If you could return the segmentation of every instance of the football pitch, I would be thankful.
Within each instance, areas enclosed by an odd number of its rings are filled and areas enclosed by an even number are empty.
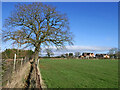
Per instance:
[[[101,60],[103,59],[95,60],[89,60],[71,59],[63,59],[59,60],[47,59],[41,59],[39,65],[40,70],[42,77],[42,78],[44,81],[44,82],[48,88],[118,88],[118,60],[105,60],[107,59]]]

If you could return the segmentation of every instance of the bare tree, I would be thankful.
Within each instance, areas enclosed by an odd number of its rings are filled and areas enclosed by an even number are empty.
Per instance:
[[[112,48],[109,50],[109,54],[116,54],[118,51],[118,49],[116,48]]]
[[[68,19],[66,15],[67,14],[62,14],[56,10],[56,8],[52,6],[43,4],[44,3],[40,3],[36,2],[38,3],[26,4],[19,4],[15,6],[15,10],[11,13],[11,16],[6,19],[5,22],[4,27],[7,29],[3,30],[3,37],[4,41],[6,41],[10,40],[15,41],[12,43],[21,44],[19,45],[24,45],[27,47],[31,46],[36,48],[35,49],[34,52],[35,60],[39,59],[38,58],[39,53],[42,48],[42,46],[47,46],[52,45],[58,47],[56,48],[64,46],[67,44],[68,44],[72,45],[73,43],[72,34],[69,30],[69,24]]]
[[[80,53],[81,52],[75,52],[75,57],[79,57]]]
[[[69,56],[68,52],[67,54],[66,52],[65,57],[68,58]]]
[[[44,50],[46,51],[44,52],[46,52],[48,57],[52,56],[50,55],[54,55],[54,53],[52,51],[52,49],[48,48]]]
[[[118,56],[118,48],[111,48],[108,53],[109,54],[111,58],[117,58]]]

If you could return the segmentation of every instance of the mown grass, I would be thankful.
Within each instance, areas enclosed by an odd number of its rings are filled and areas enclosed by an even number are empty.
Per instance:
[[[63,60],[59,60],[43,59],[45,60],[40,60],[40,62],[39,64],[42,76],[42,78],[49,89],[50,88],[118,88],[118,60],[79,60],[75,59]]]

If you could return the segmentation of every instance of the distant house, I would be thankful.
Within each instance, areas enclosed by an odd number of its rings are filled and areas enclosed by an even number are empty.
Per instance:
[[[96,54],[95,57],[98,58],[109,58],[111,57],[107,54]]]
[[[95,57],[98,58],[103,58],[103,55],[101,54],[96,54]]]
[[[104,54],[103,57],[105,58],[109,58],[111,57],[107,54]]]
[[[85,57],[81,55],[78,57],[82,59]]]
[[[81,57],[84,57],[90,59],[88,58],[92,58],[95,57],[94,53],[83,53]]]

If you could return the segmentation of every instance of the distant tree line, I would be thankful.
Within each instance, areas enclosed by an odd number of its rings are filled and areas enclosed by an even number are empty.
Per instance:
[[[118,58],[120,54],[120,50],[119,52],[117,48],[112,48],[110,49],[108,55],[109,53],[110,58]]]
[[[63,54],[60,56],[58,57],[64,58],[68,58],[79,57],[80,53],[81,52],[75,52],[75,56],[73,53],[69,53]]]
[[[16,49],[6,49],[6,50],[2,52],[2,59],[13,59],[15,54],[16,54],[16,57],[19,58],[23,58],[32,56],[34,52],[31,50],[26,50],[18,49],[20,50]]]

